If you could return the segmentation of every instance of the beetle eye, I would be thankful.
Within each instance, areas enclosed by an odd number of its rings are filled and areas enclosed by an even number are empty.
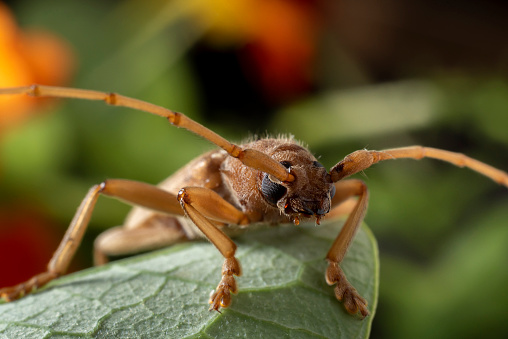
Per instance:
[[[286,194],[287,189],[283,186],[270,180],[268,174],[265,174],[262,180],[261,187],[261,192],[264,198],[272,205],[276,205],[279,200]]]
[[[336,190],[335,185],[332,185],[332,187],[330,191],[330,198],[331,200],[334,196],[336,192]]]

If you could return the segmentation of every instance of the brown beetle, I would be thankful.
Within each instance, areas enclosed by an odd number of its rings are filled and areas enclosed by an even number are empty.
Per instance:
[[[339,266],[365,214],[368,201],[368,189],[360,179],[341,180],[380,161],[402,158],[433,158],[445,161],[460,167],[467,167],[508,187],[508,173],[461,154],[433,148],[415,146],[378,151],[360,150],[352,153],[327,171],[307,149],[291,138],[286,137],[261,139],[240,145],[232,144],[217,134],[182,114],[149,103],[112,93],[35,85],[24,87],[0,89],[0,94],[19,94],[101,100],[111,105],[130,107],[167,118],[173,125],[192,131],[220,147],[195,159],[158,186],[122,179],[107,180],[91,188],[78,209],[63,239],[44,272],[17,286],[0,289],[0,295],[7,300],[14,300],[64,274],[82,239],[98,197],[102,194],[114,197],[136,206],[128,216],[123,226],[110,229],[96,238],[94,256],[95,264],[105,264],[108,256],[126,254],[160,247],[205,236],[225,258],[220,283],[210,297],[210,309],[218,310],[231,304],[231,293],[237,292],[235,277],[241,274],[240,264],[235,257],[236,245],[228,235],[234,228],[223,228],[224,224],[242,227],[255,223],[298,223],[303,219],[314,219],[317,225],[325,215],[335,215],[343,212],[345,203],[349,203],[349,216],[327,255],[328,265],[326,280],[329,285],[335,285],[335,294],[350,314],[360,313],[363,318],[369,314],[367,302],[348,281]],[[357,198],[352,204],[350,198]]]

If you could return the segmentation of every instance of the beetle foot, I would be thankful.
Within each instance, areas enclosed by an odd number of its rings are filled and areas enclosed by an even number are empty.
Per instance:
[[[367,300],[363,298],[351,284],[347,279],[344,273],[338,264],[330,262],[326,274],[326,280],[329,285],[337,284],[334,289],[336,298],[342,302],[348,313],[355,315],[359,312],[363,318],[369,315]]]
[[[38,288],[46,284],[52,280],[58,277],[58,274],[53,272],[43,272],[33,277],[27,281],[11,287],[0,288],[0,298],[4,299],[6,302],[10,302],[20,298]]]
[[[23,283],[15,286],[9,287],[4,288],[0,289],[0,297],[6,301],[6,302],[10,302],[20,298],[25,295],[28,291],[25,283]]]
[[[210,306],[209,310],[214,310],[220,312],[220,307],[224,308],[228,307],[231,303],[231,293],[237,293],[237,287],[234,275],[239,276],[241,275],[241,269],[238,261],[233,257],[225,259],[222,270],[222,278],[215,291],[212,291],[209,301]]]

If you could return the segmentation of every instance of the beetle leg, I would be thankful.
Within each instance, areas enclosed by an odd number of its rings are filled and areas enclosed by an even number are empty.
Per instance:
[[[182,214],[181,208],[176,199],[175,195],[151,185],[139,182],[119,179],[115,179],[105,181],[99,185],[96,185],[91,188],[83,200],[69,226],[59,246],[47,266],[47,271],[39,274],[27,281],[12,287],[8,287],[0,289],[0,296],[8,301],[14,300],[30,292],[34,289],[42,286],[65,273],[82,239],[90,219],[98,197],[102,194],[114,197],[134,205],[138,205],[170,214]]]
[[[207,238],[220,252],[225,258],[222,270],[222,278],[216,289],[210,296],[210,310],[214,310],[219,311],[220,307],[228,307],[231,302],[231,298],[230,293],[236,293],[237,289],[236,282],[233,275],[241,276],[241,268],[239,262],[235,257],[236,247],[235,243],[222,231],[214,225],[211,221],[212,220],[234,224],[249,224],[247,216],[225,200],[214,191],[200,187],[188,187],[180,190],[178,198],[186,214],[203,233]]]
[[[336,193],[332,201],[333,206],[341,202],[347,200],[351,197],[358,196],[356,204],[346,221],[341,231],[332,245],[326,257],[329,263],[326,275],[326,280],[329,285],[335,285],[335,294],[338,300],[342,301],[347,311],[352,314],[359,312],[364,317],[368,315],[367,301],[360,295],[347,279],[339,265],[342,261],[365,215],[368,202],[368,191],[365,183],[360,180],[353,179],[335,183]]]
[[[193,237],[185,232],[181,224],[182,221],[172,216],[161,214],[155,214],[146,224],[135,228],[130,228],[123,226],[114,227],[103,232],[95,239],[94,246],[94,265],[102,265],[108,262],[108,257],[126,255],[162,248],[177,243],[191,240]]]

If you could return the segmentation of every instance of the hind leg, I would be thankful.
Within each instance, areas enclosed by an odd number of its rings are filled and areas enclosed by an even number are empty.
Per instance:
[[[109,261],[108,257],[134,254],[153,250],[169,246],[174,244],[191,240],[197,237],[195,234],[189,234],[182,225],[185,221],[168,215],[153,213],[145,220],[134,227],[120,226],[109,229],[100,234],[96,239],[94,243],[94,265],[103,265]]]

